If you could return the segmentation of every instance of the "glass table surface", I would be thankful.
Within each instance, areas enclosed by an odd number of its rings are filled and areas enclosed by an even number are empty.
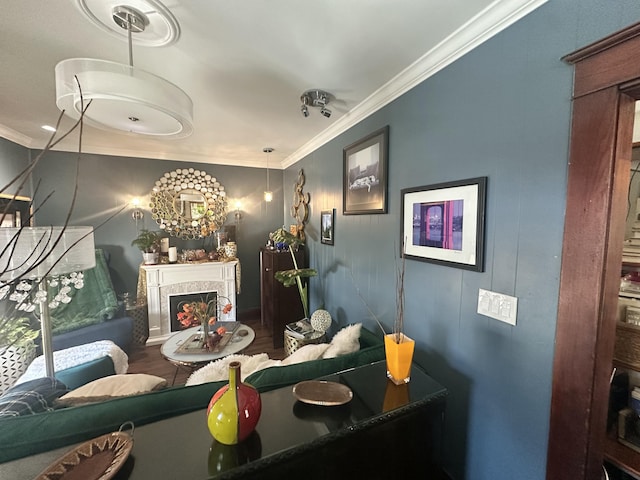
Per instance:
[[[312,451],[320,445],[326,445],[332,438],[351,434],[370,425],[402,416],[404,410],[415,410],[426,404],[437,404],[443,413],[447,390],[414,364],[410,383],[398,386],[386,378],[386,363],[381,361],[322,378],[349,386],[353,393],[353,398],[348,404],[326,407],[302,403],[294,397],[291,386],[261,393],[262,413],[255,432],[240,445],[228,446],[220,444],[211,437],[207,427],[205,410],[196,411],[135,428],[132,454],[114,478],[131,480],[157,478],[261,478],[250,475],[252,469],[261,464],[274,461],[283,456],[290,458],[300,452]],[[36,475],[59,457],[73,448],[69,446],[0,465],[0,475],[15,473]]]

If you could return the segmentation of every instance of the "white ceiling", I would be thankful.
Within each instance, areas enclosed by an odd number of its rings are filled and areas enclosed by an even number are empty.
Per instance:
[[[85,126],[83,151],[93,153],[262,167],[266,160],[263,147],[275,148],[269,159],[271,167],[286,167],[322,145],[547,1],[543,0],[249,0],[163,0],[180,25],[180,37],[173,45],[156,48],[134,44],[134,66],[160,76],[180,86],[194,101],[194,133],[189,138],[168,140],[106,132]],[[30,148],[43,148],[49,135],[40,126],[55,123],[59,114],[55,100],[54,67],[60,60],[75,57],[90,57],[128,64],[127,39],[108,33],[89,21],[80,9],[78,0],[0,0],[0,136]],[[300,112],[300,94],[310,88],[325,89],[337,98],[327,106],[334,112],[328,120],[314,108],[307,119]],[[61,143],[59,150],[76,151],[78,138]],[[126,0],[103,0],[114,5],[128,4]]]

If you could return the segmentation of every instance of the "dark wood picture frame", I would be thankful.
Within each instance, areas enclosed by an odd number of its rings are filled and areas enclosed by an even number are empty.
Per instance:
[[[343,149],[343,215],[371,214],[387,214],[388,155],[389,126],[385,126]]]
[[[324,210],[321,212],[320,231],[321,243],[328,245],[334,245],[334,234],[335,212],[335,208],[330,210]]]
[[[406,258],[480,272],[484,271],[484,232],[487,176],[469,179],[403,189],[401,193],[401,244],[404,244]]]
[[[0,227],[12,227],[16,228],[32,226],[32,202],[29,197],[9,195],[10,194],[0,194]]]

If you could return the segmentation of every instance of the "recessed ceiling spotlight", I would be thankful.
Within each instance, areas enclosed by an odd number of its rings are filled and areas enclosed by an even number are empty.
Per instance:
[[[42,125],[41,128],[47,131],[52,132],[56,132],[56,129],[53,127],[49,125]]]

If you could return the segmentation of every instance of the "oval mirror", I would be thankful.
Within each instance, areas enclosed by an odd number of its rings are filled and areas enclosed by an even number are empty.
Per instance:
[[[222,227],[227,216],[227,205],[225,189],[216,178],[201,170],[191,168],[187,169],[178,169],[166,173],[156,182],[151,195],[151,206],[152,215],[159,227],[170,235],[186,239],[194,239],[209,236]]]
[[[173,199],[173,208],[176,213],[186,219],[198,220],[206,214],[207,210],[207,203],[204,195],[193,189],[187,189],[176,193]]]

